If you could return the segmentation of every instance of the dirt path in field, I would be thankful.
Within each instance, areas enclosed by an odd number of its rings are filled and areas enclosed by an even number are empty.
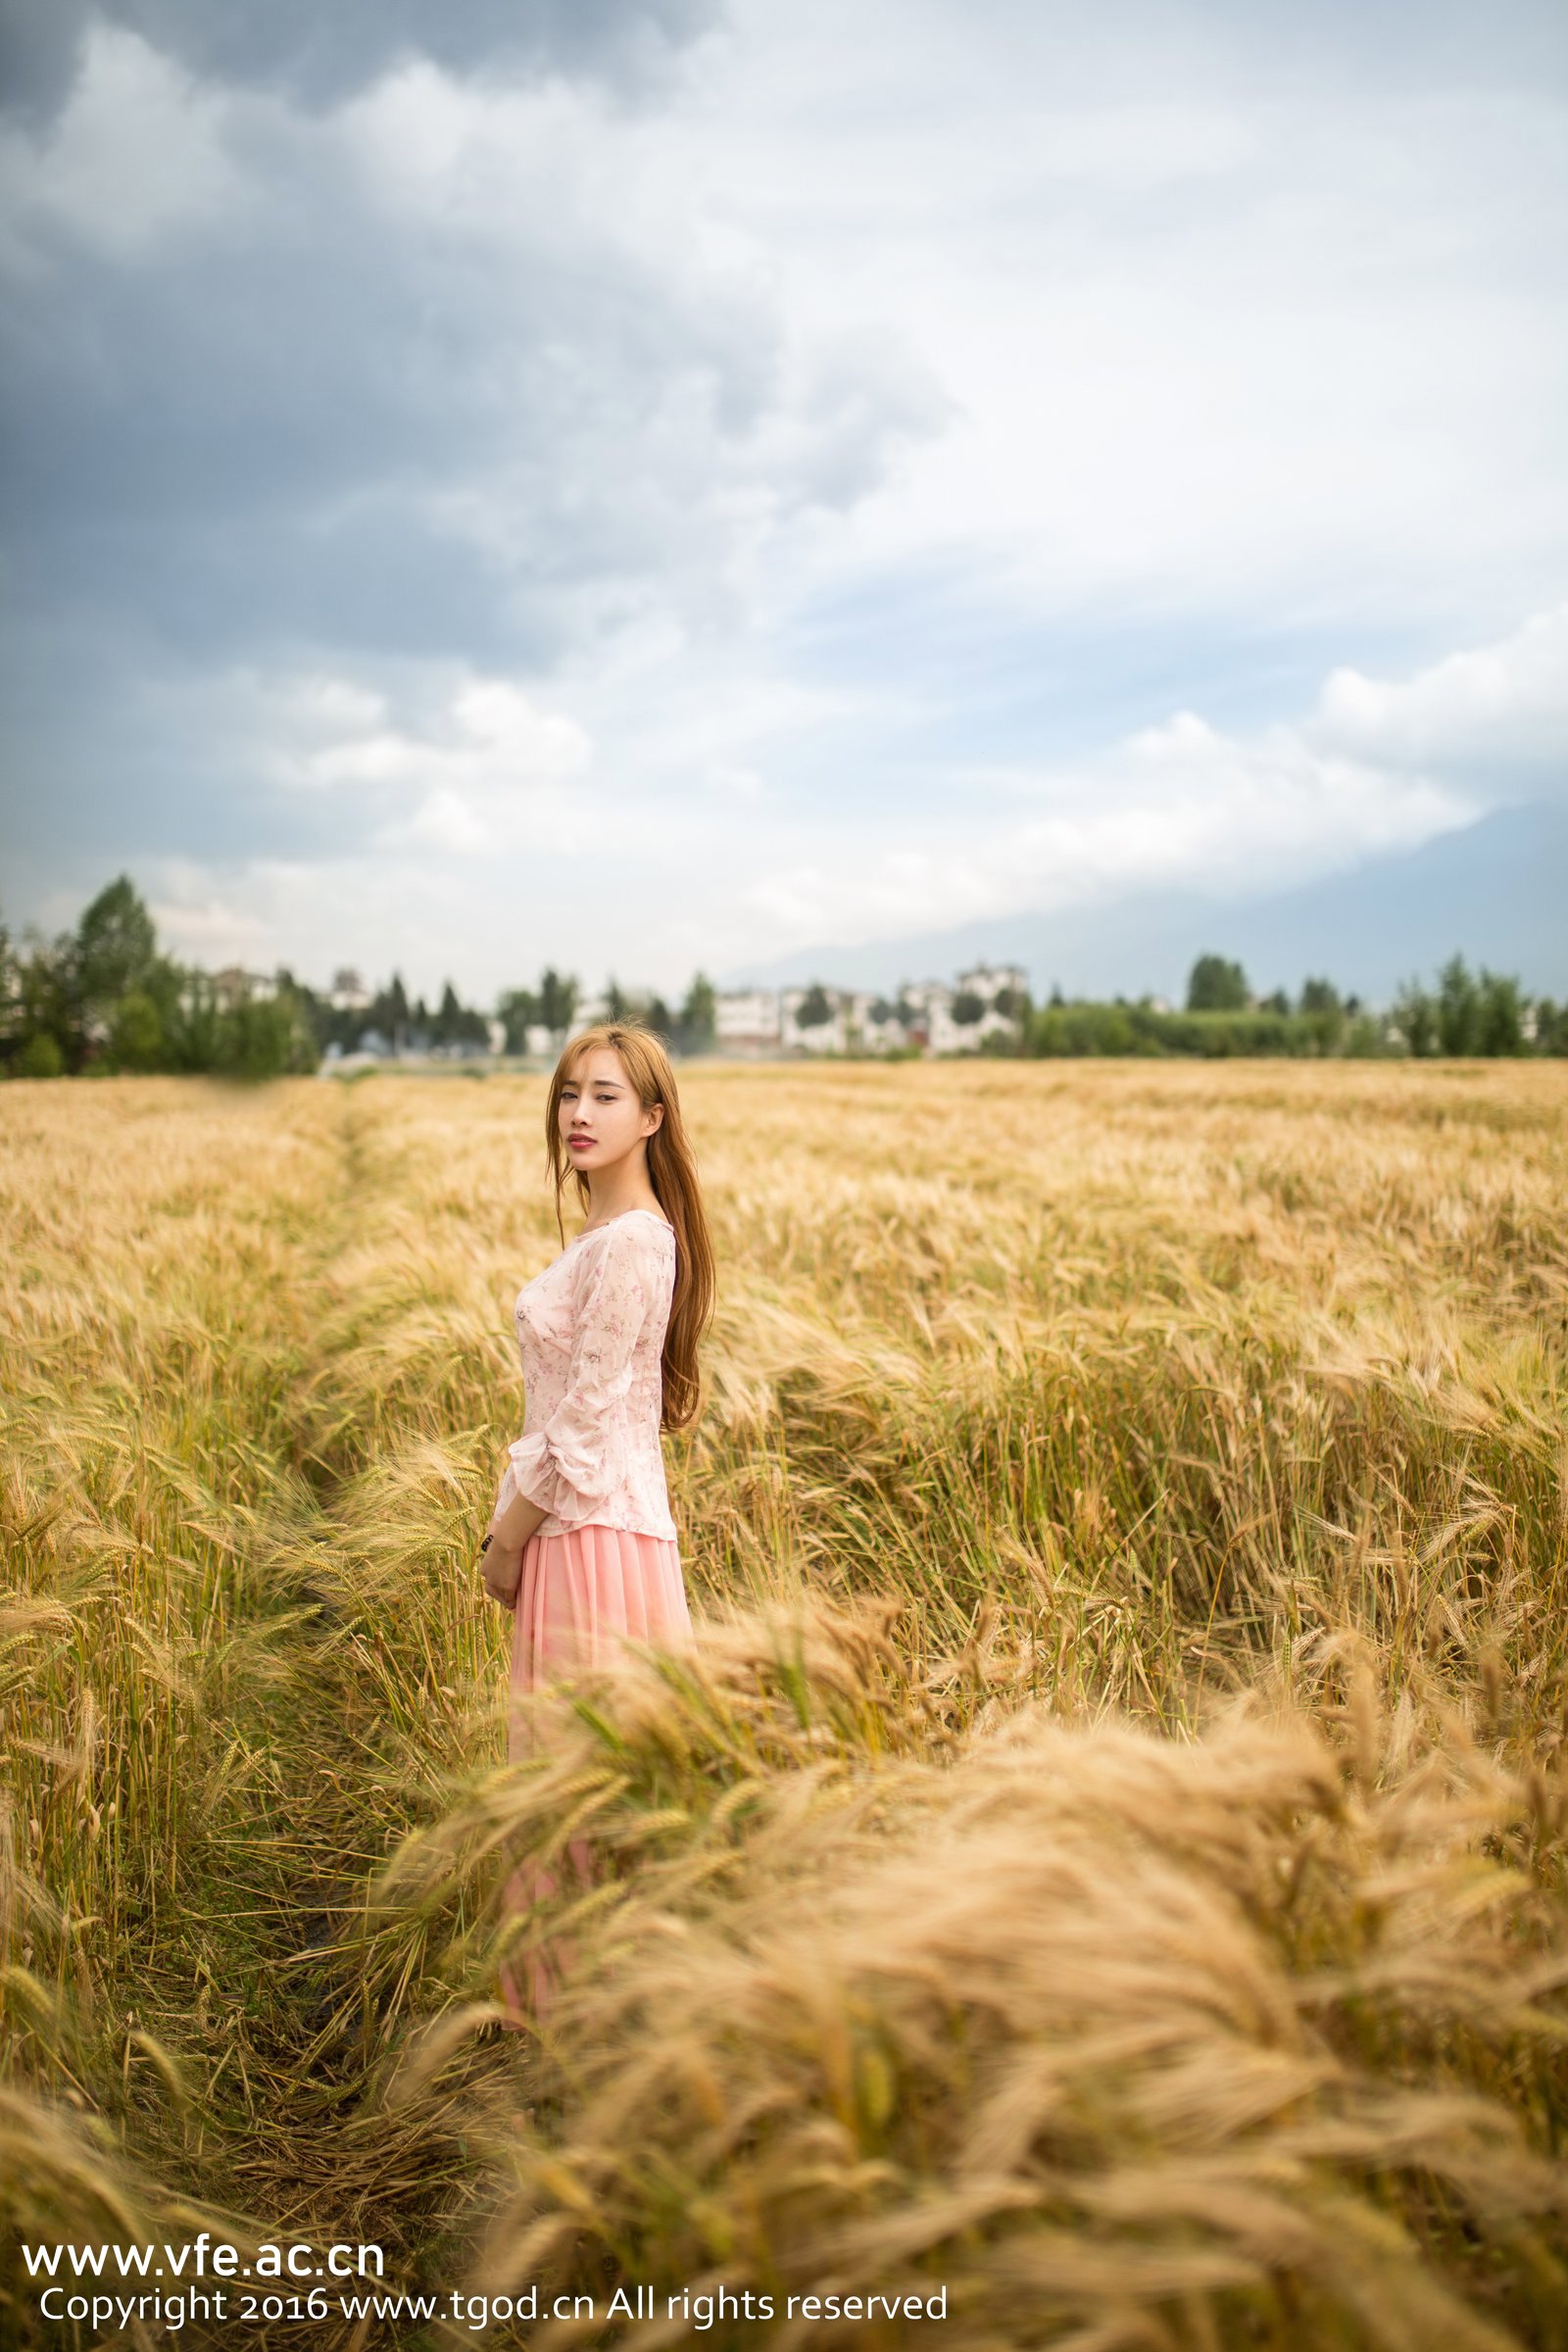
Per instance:
[[[267,1573],[251,1587],[262,1617],[274,1621],[266,1687],[252,1693],[239,1734],[262,1751],[264,1799],[250,1828],[230,1844],[229,1907],[249,1920],[242,1945],[228,1940],[226,1998],[243,2010],[244,2034],[215,2089],[196,2192],[248,2215],[274,2236],[380,2245],[389,2287],[414,2283],[413,2259],[439,2243],[436,2208],[466,2167],[459,2132],[392,2117],[367,2101],[385,2052],[380,2013],[388,1996],[368,1982],[364,1942],[366,1887],[388,1850],[414,1824],[408,1792],[389,1764],[365,1681],[366,1642],[375,1642],[357,1592],[340,1510],[364,1453],[329,1355],[304,1353],[286,1369],[297,1480],[260,1545]],[[396,1183],[399,1165],[367,1089],[343,1087],[336,1137],[337,1181],[298,1252],[298,1323],[307,1334],[329,1330],[342,1307],[331,1269],[358,1243]],[[246,2338],[270,2352],[273,2329],[260,2328]]]

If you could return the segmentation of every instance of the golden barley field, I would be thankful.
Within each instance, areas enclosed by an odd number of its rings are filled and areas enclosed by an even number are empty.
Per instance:
[[[1568,1071],[1559,1065],[692,1065],[681,1080],[716,1224],[722,1286],[700,1428],[666,1446],[700,1641],[689,1657],[636,1660],[554,1700],[528,1764],[503,1764],[503,1615],[481,1597],[473,1560],[502,1445],[521,1424],[510,1300],[558,1247],[543,1186],[539,1078],[395,1078],[230,1092],[190,1080],[11,1084],[0,1093],[4,1224],[4,1683],[0,2337],[25,2345],[93,2339],[36,2319],[21,2243],[138,2235],[374,2240],[398,2288],[657,2288],[654,2316],[466,2327],[366,2319],[226,2330],[224,2344],[907,2344],[1099,2352],[1490,2352],[1568,2341]],[[669,2293],[947,2293],[947,2320],[671,2318]],[[515,1934],[569,1955],[542,2039],[495,2024],[497,1951]],[[594,1853],[593,1885],[519,1922],[497,1901],[506,1871],[579,1836]]]

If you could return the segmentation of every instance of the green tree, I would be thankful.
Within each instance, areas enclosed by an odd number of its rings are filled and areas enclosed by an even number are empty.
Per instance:
[[[339,1017],[326,1000],[308,985],[300,982],[288,967],[278,967],[277,986],[294,1000],[311,1037],[313,1050],[318,1058],[335,1034],[344,1045],[348,1040],[339,1031]]]
[[[1480,1052],[1481,993],[1461,955],[1455,953],[1440,973],[1437,1005],[1438,1042],[1443,1054],[1451,1056],[1469,1056]]]
[[[833,1007],[825,989],[819,981],[812,981],[796,1012],[795,1017],[797,1026],[804,1029],[812,1029],[826,1026],[833,1018]]]
[[[716,1039],[716,994],[712,983],[699,970],[693,977],[680,1009],[677,1032],[682,1051],[694,1054],[712,1052]]]
[[[553,1032],[558,1034],[569,1028],[578,997],[578,984],[574,977],[561,975],[552,967],[547,967],[541,977],[539,996],[540,1014],[543,1024]]]
[[[1058,1057],[1068,1053],[1065,1004],[1049,1003],[1035,1013],[1029,1029],[1027,1042],[1030,1054],[1043,1057]]]
[[[0,920],[0,1056],[9,1066],[23,1042],[22,1020],[23,1014],[24,970],[7,926]]]
[[[149,912],[128,877],[122,874],[100,892],[83,912],[76,931],[76,978],[83,1004],[103,1008],[142,984],[157,956],[156,932]]]
[[[220,1010],[213,985],[206,974],[192,970],[179,975],[177,988],[170,1001],[160,1005],[166,1052],[166,1066],[180,1071],[212,1070],[218,1066]]]
[[[956,1023],[961,1026],[974,1026],[982,1020],[987,1009],[985,1000],[976,991],[964,990],[957,993],[954,998],[951,1008],[952,1017]]]
[[[165,1065],[166,1042],[158,1004],[144,989],[131,989],[122,996],[116,1005],[110,1029],[109,1054],[114,1066],[121,1071],[152,1071]]]
[[[53,1075],[80,1068],[84,1051],[78,988],[76,939],[64,933],[51,942],[29,932],[30,953],[16,958],[12,978],[13,996],[7,1007],[8,1042],[14,1056],[24,1055],[35,1039],[48,1038],[51,1049],[32,1057],[51,1066],[35,1068],[34,1074]]]
[[[1521,1055],[1528,1050],[1525,1034],[1524,1007],[1518,979],[1494,974],[1483,967],[1479,977],[1476,1051],[1483,1055],[1501,1057]]]
[[[1534,1049],[1540,1054],[1558,1055],[1568,1054],[1568,1004],[1558,1005],[1550,999],[1544,998],[1537,1001],[1534,1007],[1535,1025]]]
[[[521,1054],[527,1052],[527,1030],[543,1023],[538,993],[527,988],[505,991],[498,1001],[496,1010],[506,1032],[506,1050],[509,1054]]]
[[[441,1000],[434,1017],[433,1028],[433,1041],[439,1046],[446,1046],[457,1042],[460,1029],[463,1009],[451,980],[444,983]]]
[[[1321,1054],[1331,1053],[1339,1043],[1345,1026],[1345,1008],[1337,989],[1328,978],[1309,978],[1303,983],[1299,1003],[1299,1014],[1305,1039]]]
[[[65,1064],[59,1044],[48,1031],[37,1031],[24,1040],[12,1065],[19,1076],[26,1078],[55,1078],[64,1074]]]
[[[1212,954],[1199,956],[1192,968],[1187,990],[1187,1008],[1190,1012],[1245,1010],[1249,1004],[1249,988],[1242,964]]]
[[[298,1001],[284,992],[266,998],[244,997],[219,1013],[214,1041],[214,1066],[224,1075],[246,1080],[263,1080],[289,1073],[307,1073],[318,1065],[315,1042]]]
[[[1439,1046],[1438,1007],[1433,998],[1417,980],[1402,983],[1396,994],[1391,1016],[1392,1025],[1413,1057],[1429,1057],[1437,1053]]]
[[[1344,1038],[1343,1051],[1348,1058],[1373,1058],[1385,1055],[1389,1049],[1380,1023],[1372,1014],[1358,1009],[1348,1019]]]
[[[379,1028],[388,1039],[395,1054],[400,1054],[407,1049],[411,1019],[411,1010],[405,987],[400,974],[395,971],[387,988],[379,993],[370,1013],[369,1025]]]
[[[484,1047],[488,1045],[488,1029],[484,1016],[472,1008],[464,1005],[453,984],[449,981],[444,984],[441,1002],[432,1026],[433,1041],[438,1046],[449,1050],[466,1047]]]

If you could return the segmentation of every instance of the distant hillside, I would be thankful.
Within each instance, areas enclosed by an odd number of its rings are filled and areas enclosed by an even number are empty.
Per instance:
[[[1222,901],[1194,892],[1147,894],[1109,906],[1015,916],[875,944],[818,948],[726,973],[720,985],[783,985],[816,978],[844,986],[886,987],[903,977],[945,976],[975,960],[1022,963],[1038,996],[1057,982],[1067,994],[1100,997],[1152,993],[1180,1000],[1194,956],[1209,949],[1240,959],[1260,993],[1282,985],[1296,992],[1306,973],[1323,973],[1369,1002],[1386,1003],[1407,975],[1428,975],[1457,949],[1470,960],[1519,975],[1528,991],[1568,996],[1568,808],[1539,804],[1502,811],[1410,853],[1380,858],[1354,870],[1262,899]]]

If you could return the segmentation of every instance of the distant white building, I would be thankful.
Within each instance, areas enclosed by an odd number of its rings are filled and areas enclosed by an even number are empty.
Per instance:
[[[906,1041],[905,1027],[899,1017],[895,1003],[878,992],[861,991],[853,993],[847,1000],[847,1025],[852,1048],[872,1052],[885,1052],[902,1048]]]
[[[743,1054],[777,1051],[781,1043],[780,1006],[777,992],[759,989],[717,992],[714,1006],[715,1047],[718,1052]]]
[[[781,1041],[785,1047],[816,1054],[845,1053],[848,1049],[848,1009],[851,1000],[841,992],[824,989],[814,983],[810,989],[784,989],[779,996]],[[826,1017],[820,1020],[808,1017],[814,1010],[824,1010]]]
[[[718,1053],[731,1054],[885,1053],[910,1045],[935,1054],[978,1052],[987,1038],[1000,1034],[1015,1035],[1028,977],[1020,966],[979,964],[950,982],[934,979],[903,983],[896,992],[845,991],[825,986],[721,991],[715,998],[715,1045]],[[809,1010],[825,1015],[817,1020],[802,1018]],[[956,1017],[956,1007],[973,1016],[963,1021]]]
[[[932,1054],[946,1054],[964,1050],[967,1040],[952,1017],[953,990],[947,983],[936,980],[901,983],[898,993],[898,1003],[913,1009],[914,1017],[905,1032],[909,1042]]]
[[[277,991],[275,976],[248,972],[235,964],[217,971],[212,978],[214,992],[220,1004],[226,1009],[247,1002],[267,1002],[275,998]]]
[[[1020,996],[1027,990],[1027,975],[1022,967],[1011,965],[994,967],[983,962],[957,975],[956,987],[958,992],[968,991],[980,996],[993,1005],[1000,995]]]
[[[978,1051],[986,1037],[1000,1034],[1016,1035],[1019,1023],[1016,1009],[1027,988],[1027,976],[1020,966],[992,967],[983,963],[958,975],[953,1000],[978,1000],[984,1008],[978,1020],[953,1023],[961,1038],[959,1050]]]

